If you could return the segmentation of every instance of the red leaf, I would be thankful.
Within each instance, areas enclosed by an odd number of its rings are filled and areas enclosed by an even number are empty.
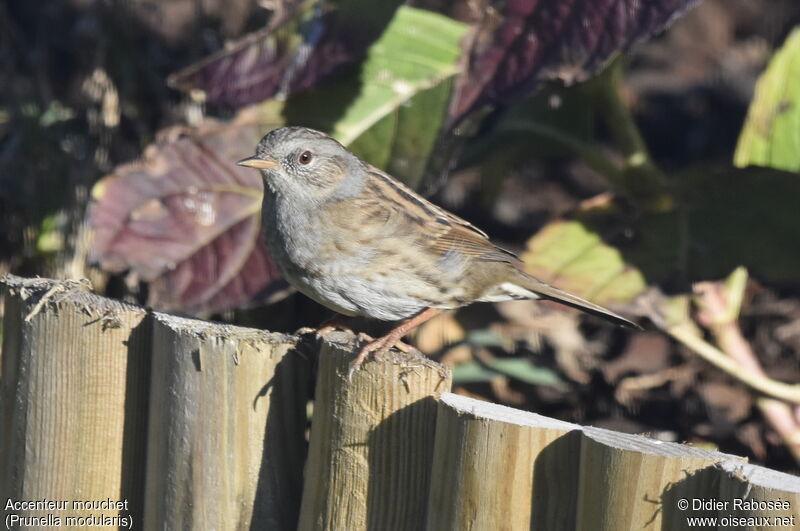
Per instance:
[[[466,49],[465,70],[459,77],[450,110],[450,123],[458,122],[469,112],[482,104],[500,102],[515,94],[530,90],[539,80],[557,78],[572,82],[588,79],[615,53],[622,50],[662,29],[699,0],[505,0],[491,3],[497,8],[486,10],[483,19],[476,28]]]
[[[267,28],[246,36],[238,42],[215,54],[170,76],[168,84],[185,91],[202,90],[208,102],[239,107],[260,102],[277,94],[287,94],[311,87],[339,67],[361,57],[369,46],[381,33],[392,17],[400,1],[389,0],[376,3],[371,0],[346,0],[319,2],[293,0],[284,14],[270,23]]]
[[[250,154],[264,128],[250,124],[218,125],[210,123],[195,131],[176,130],[146,150],[144,161],[119,167],[96,186],[93,192],[95,200],[90,209],[89,218],[95,233],[91,255],[105,270],[117,272],[127,269],[150,284],[150,305],[166,310],[199,311],[217,311],[265,301],[276,296],[285,286],[260,237],[260,208],[262,184],[258,173],[235,165],[235,161]]]

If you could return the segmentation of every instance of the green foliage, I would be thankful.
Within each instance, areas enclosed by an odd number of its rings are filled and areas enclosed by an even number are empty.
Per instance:
[[[757,84],[754,97],[734,156],[734,164],[739,167],[754,165],[792,171],[800,171],[800,27],[792,32],[781,49],[774,55],[767,69],[762,75]]]
[[[530,240],[522,257],[529,273],[600,304],[619,304],[631,301],[649,286],[678,278],[684,286],[689,282],[720,278],[739,266],[744,266],[763,280],[781,283],[800,283],[800,252],[790,252],[800,240],[800,219],[796,207],[797,174],[762,168],[697,168],[674,176],[676,206],[667,212],[648,213],[640,217],[633,229],[631,238],[615,244],[607,243],[592,225],[614,224],[618,213],[612,212],[603,216],[589,216],[586,220],[558,221],[548,224]]]
[[[453,381],[455,385],[467,383],[487,382],[499,376],[506,376],[534,385],[555,386],[563,384],[563,380],[550,368],[536,366],[530,360],[523,358],[501,358],[485,364],[474,361],[456,365],[453,371]]]
[[[797,174],[762,168],[723,168],[696,168],[673,176],[679,193],[678,206],[670,212],[645,216],[639,224],[637,236],[630,245],[622,249],[625,257],[644,271],[650,283],[657,282],[669,275],[678,273],[684,280],[693,281],[721,278],[739,266],[745,266],[762,280],[783,283],[800,282],[800,253],[791,251],[800,239],[800,219],[796,206]]]
[[[366,59],[359,65],[330,83],[290,98],[284,112],[287,123],[309,126],[327,131],[361,157],[414,185],[426,169],[429,156],[439,136],[452,89],[451,78],[458,72],[459,44],[468,26],[438,14],[405,6],[400,8],[380,38],[369,48]]]
[[[54,253],[62,250],[64,246],[63,227],[65,221],[65,217],[63,213],[48,215],[42,220],[36,243],[36,248],[38,252],[43,254]]]
[[[602,304],[623,303],[631,300],[646,289],[646,282],[641,272],[625,263],[621,254],[617,249],[603,242],[599,234],[595,232],[579,221],[558,222],[547,225],[528,242],[527,250],[522,257],[525,262],[527,271],[537,277],[557,285],[562,288]]]
[[[564,289],[605,305],[625,305],[652,286],[666,283],[685,289],[691,281],[718,278],[742,264],[762,280],[791,283],[800,281],[800,253],[789,252],[800,238],[800,226],[794,203],[797,175],[772,169],[690,168],[670,176],[656,165],[618,86],[625,62],[617,59],[600,76],[570,88],[552,84],[518,99],[512,98],[487,121],[488,112],[477,112],[455,130],[448,118],[459,98],[470,91],[462,76],[478,74],[463,63],[475,53],[490,53],[464,38],[469,27],[440,14],[390,3],[378,15],[367,13],[365,0],[337,3],[340,17],[329,16],[316,10],[306,13],[303,37],[295,46],[317,46],[323,60],[294,63],[327,81],[301,93],[289,89],[286,102],[268,99],[255,107],[255,115],[239,120],[250,125],[253,137],[279,122],[313,127],[330,133],[363,158],[416,187],[433,168],[445,168],[440,160],[466,131],[476,133],[460,157],[460,165],[480,168],[482,203],[488,209],[496,199],[511,168],[541,159],[578,158],[607,179],[611,192],[604,208],[576,213],[572,220],[553,221],[532,237],[523,258],[529,272]],[[737,165],[763,165],[796,170],[800,167],[800,134],[794,124],[800,116],[800,29],[775,56],[759,85],[736,155]],[[195,68],[196,82],[204,71],[240,73],[241,78],[212,75],[206,79],[222,79],[225,90],[247,81],[248,53],[279,71],[281,53],[255,39],[240,51]],[[507,93],[519,80],[506,77],[499,69],[477,101]],[[208,132],[200,131],[191,137],[201,151],[211,144],[217,160],[235,160]],[[328,73],[325,67],[328,52],[345,49],[353,56]],[[376,36],[353,48],[350,27],[372,28]],[[297,81],[289,68],[271,81],[281,84]],[[341,31],[313,38],[332,20]],[[502,33],[492,34],[495,52],[505,49]],[[176,175],[185,170],[183,160],[173,158]],[[162,149],[176,151],[177,142],[166,142]],[[191,166],[187,171],[203,173],[206,167]],[[252,219],[256,212],[242,208],[243,215]],[[225,60],[238,67],[224,71]],[[254,88],[261,78],[257,75],[250,80]],[[282,29],[297,32],[293,25]]]
[[[800,215],[797,207],[798,187],[800,183],[796,174],[760,168],[737,169],[726,168],[713,172],[699,170],[685,174],[683,186],[693,195],[688,199],[687,220],[687,242],[691,277],[695,279],[713,279],[725,276],[739,265],[743,265],[761,279],[774,282],[791,283],[800,282],[800,252],[796,252],[800,238]]]

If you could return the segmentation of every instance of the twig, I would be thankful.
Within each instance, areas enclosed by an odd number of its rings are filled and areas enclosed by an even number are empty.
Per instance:
[[[774,384],[781,384],[769,378],[758,360],[750,344],[744,337],[738,324],[738,319],[748,278],[747,271],[740,267],[735,270],[724,283],[718,282],[703,282],[695,284],[696,303],[700,309],[697,316],[698,321],[711,331],[720,347],[741,370],[737,377],[743,380],[742,375],[749,375]],[[800,462],[800,422],[792,410],[792,406],[783,401],[762,397],[756,403],[769,424],[777,431],[797,462]],[[800,390],[800,386],[793,387]]]
[[[670,335],[688,347],[707,361],[744,383],[753,389],[771,397],[800,405],[800,385],[792,385],[783,383],[761,375],[745,371],[742,366],[722,351],[695,334],[691,326],[679,325],[666,330]]]

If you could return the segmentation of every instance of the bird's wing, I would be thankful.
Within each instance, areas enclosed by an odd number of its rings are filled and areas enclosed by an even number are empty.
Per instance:
[[[443,256],[448,253],[458,253],[465,257],[489,261],[502,261],[516,264],[520,260],[514,254],[494,245],[485,233],[467,221],[435,205],[392,177],[369,165],[370,180],[366,192],[380,197],[381,201],[372,203],[377,208],[382,209],[382,213],[374,212],[373,216],[384,216],[388,218],[406,217],[407,223],[402,224],[413,229],[416,244],[427,248]]]

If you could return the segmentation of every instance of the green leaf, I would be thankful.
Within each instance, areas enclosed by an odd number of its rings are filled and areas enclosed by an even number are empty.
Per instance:
[[[738,266],[745,266],[756,277],[766,281],[782,283],[795,283],[800,281],[800,216],[797,205],[800,182],[796,174],[769,169],[752,167],[744,169],[730,168],[719,172],[697,171],[679,177],[687,194],[692,194],[687,199],[689,206],[686,219],[688,245],[686,246],[690,279],[712,279],[725,277]]]
[[[432,150],[439,136],[452,88],[452,81],[447,79],[430,89],[419,93],[405,104],[399,107],[375,124],[367,133],[363,134],[350,145],[350,149],[378,167],[399,178],[414,188],[425,173]]]
[[[754,167],[742,169],[730,167],[718,169],[699,168],[673,176],[679,206],[668,212],[646,214],[639,217],[628,238],[613,238],[615,245],[607,244],[608,236],[595,228],[604,226],[619,227],[619,213],[612,210],[604,214],[594,213],[581,221],[558,221],[548,224],[528,242],[527,250],[522,256],[528,272],[563,289],[603,305],[623,304],[642,293],[648,284],[659,284],[684,290],[692,282],[725,277],[741,265],[762,281],[789,284],[800,284],[800,252],[796,244],[800,241],[800,216],[797,209],[798,176],[793,173]]]
[[[584,85],[567,87],[549,82],[522,100],[499,112],[486,132],[471,139],[461,161],[463,165],[482,164],[487,157],[506,159],[510,157],[518,162],[524,160],[561,158],[575,155],[573,144],[591,142],[594,125],[594,110]]]
[[[557,221],[546,226],[528,242],[527,249],[522,258],[526,265],[526,271],[535,276],[559,287],[600,304],[624,303],[629,301],[645,290],[646,284],[644,277],[640,271],[626,264],[620,252],[613,247],[603,242],[599,234],[580,221]]]
[[[450,97],[452,77],[459,71],[460,42],[468,26],[436,13],[404,6],[400,8],[380,38],[370,47],[363,63],[350,68],[335,80],[317,89],[290,97],[284,112],[287,123],[312,127],[326,131],[366,160],[413,184],[424,172],[432,149],[437,139]]]
[[[766,70],[759,79],[743,130],[740,136],[734,157],[734,164],[738,167],[754,165],[792,171],[800,171],[800,27],[791,33],[782,48],[774,55]]]
[[[453,380],[455,384],[460,384],[474,382],[487,382],[500,375],[508,376],[533,385],[557,386],[563,384],[563,380],[551,369],[537,366],[525,358],[502,358],[485,365],[474,361],[456,365],[453,370]]]
[[[538,161],[580,155],[582,151],[576,147],[586,145],[592,135],[594,120],[593,108],[583,86],[565,87],[561,85],[548,83],[524,99],[499,112],[483,133],[470,139],[459,161],[460,166],[476,166],[480,167],[482,202],[486,209],[490,209],[502,189],[506,176],[516,168],[522,167],[534,160]]]
[[[57,252],[64,250],[64,240],[66,217],[62,211],[58,213],[46,216],[41,222],[40,229],[36,244],[37,252],[44,254]]]
[[[492,371],[476,361],[461,363],[453,367],[453,382],[457,385],[466,383],[481,382],[487,382],[498,376],[498,372]]]
[[[556,386],[564,383],[562,379],[550,368],[537,366],[529,360],[524,358],[502,358],[494,361],[489,367],[498,372],[527,383],[535,385],[539,385]]]

